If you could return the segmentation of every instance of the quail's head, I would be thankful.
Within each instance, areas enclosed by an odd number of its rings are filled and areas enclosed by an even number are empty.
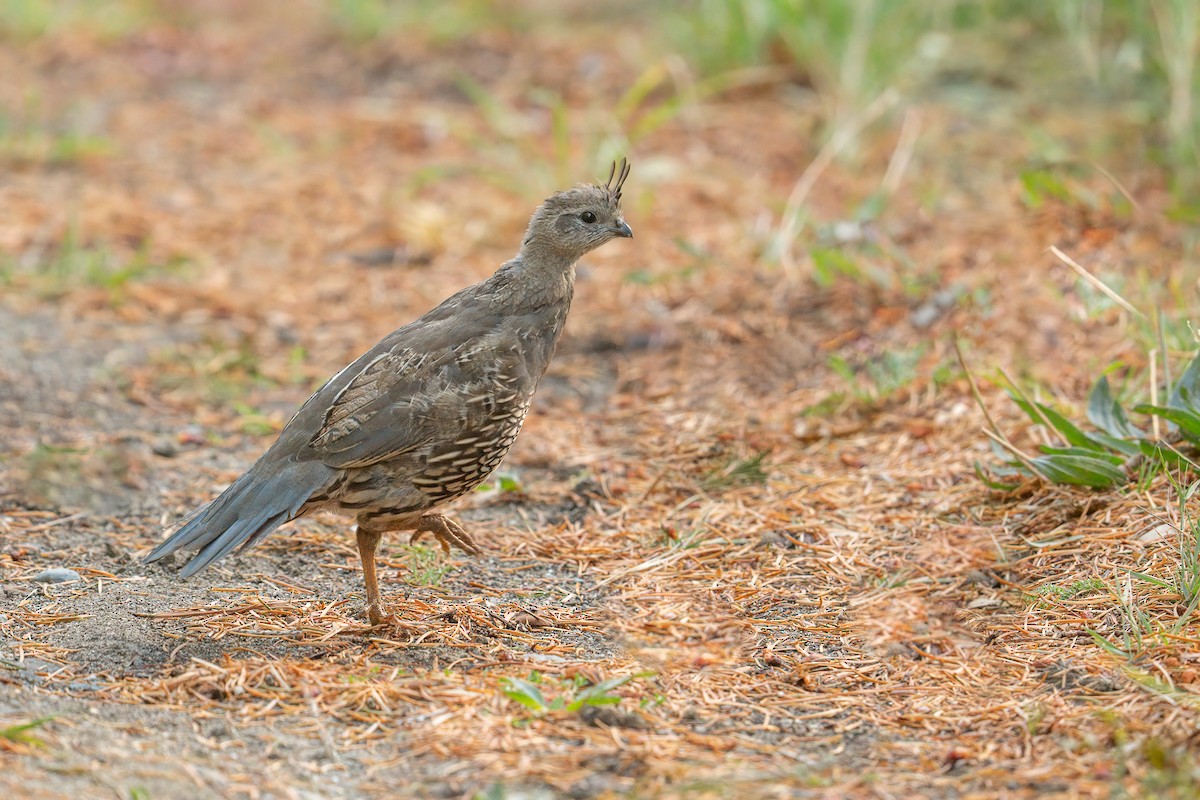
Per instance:
[[[632,230],[624,221],[620,206],[623,184],[630,171],[629,163],[623,158],[619,165],[614,162],[608,181],[604,184],[579,186],[556,194],[544,201],[534,214],[527,229],[522,248],[525,253],[550,255],[574,260],[614,238],[621,237],[632,237]]]

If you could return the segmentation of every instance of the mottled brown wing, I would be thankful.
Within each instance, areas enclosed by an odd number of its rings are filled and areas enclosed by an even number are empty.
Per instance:
[[[364,466],[396,456],[426,444],[437,432],[419,424],[419,411],[422,407],[422,389],[438,381],[438,373],[444,371],[428,353],[417,353],[408,347],[397,347],[378,354],[368,361],[334,398],[325,415],[321,427],[308,444],[330,466],[341,468]]]
[[[358,468],[459,439],[474,426],[484,425],[493,408],[488,397],[497,391],[496,382],[501,373],[524,372],[524,366],[497,326],[499,319],[491,315],[468,322],[461,319],[424,320],[425,324],[402,328],[349,368],[356,373],[332,397],[319,428],[309,442],[309,449],[328,465],[335,468]]]

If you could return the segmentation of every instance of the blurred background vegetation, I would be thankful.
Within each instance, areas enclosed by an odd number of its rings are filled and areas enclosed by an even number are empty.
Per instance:
[[[559,27],[566,34],[579,16],[637,21],[656,51],[680,54],[703,88],[726,85],[718,79],[744,69],[777,69],[819,105],[826,135],[861,122],[860,116],[889,92],[900,92],[897,103],[983,77],[999,85],[1025,79],[1041,85],[1048,98],[1084,97],[1093,102],[1111,104],[1144,130],[1144,152],[1173,169],[1180,186],[1193,187],[1200,164],[1197,59],[1200,48],[1200,0],[860,0],[691,0],[687,2],[502,2],[498,0],[328,0],[324,5],[332,29],[356,44],[414,32],[444,43],[496,29],[518,33],[536,27]],[[204,13],[202,4],[145,0],[0,0],[0,36],[25,40],[76,26],[102,36],[115,36],[162,18],[181,25]],[[0,135],[11,133],[12,120],[0,119]]]

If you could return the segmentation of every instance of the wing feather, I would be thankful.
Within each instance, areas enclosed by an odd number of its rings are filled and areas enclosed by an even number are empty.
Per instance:
[[[365,356],[333,396],[317,430],[308,443],[309,450],[333,468],[360,468],[459,439],[488,411],[477,400],[492,393],[493,374],[507,370],[503,364],[516,355],[499,340],[504,339],[491,315],[468,326],[459,321],[431,322],[418,329],[402,329]]]

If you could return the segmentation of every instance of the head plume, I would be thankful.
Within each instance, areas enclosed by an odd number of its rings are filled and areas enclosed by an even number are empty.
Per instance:
[[[611,166],[609,178],[603,187],[608,193],[614,206],[619,206],[622,195],[622,187],[630,172],[631,166],[626,158],[623,156],[619,163],[614,161]]]

